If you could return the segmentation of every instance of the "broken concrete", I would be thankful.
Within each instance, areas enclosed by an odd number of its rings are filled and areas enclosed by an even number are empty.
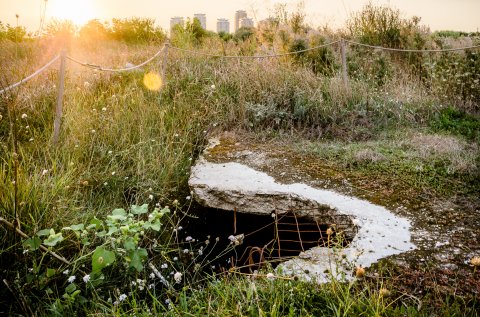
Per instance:
[[[285,262],[276,269],[284,274],[301,276],[305,278],[325,282],[331,278],[350,277],[354,266],[368,267],[380,259],[414,249],[415,245],[411,243],[410,222],[406,219],[397,216],[387,209],[364,200],[298,182],[288,184],[281,183],[268,174],[241,163],[233,161],[227,162],[213,162],[207,159],[208,154],[202,158],[192,168],[189,184],[195,199],[201,204],[208,207],[247,213],[270,214],[274,211],[280,214],[293,211],[302,216],[314,210],[314,216],[322,218],[326,213],[330,216],[341,215],[348,215],[356,229],[356,234],[347,248],[334,248],[316,247],[302,253],[298,257]],[[348,232],[348,228],[340,228],[350,234],[354,231]],[[218,141],[211,147],[219,146]]]

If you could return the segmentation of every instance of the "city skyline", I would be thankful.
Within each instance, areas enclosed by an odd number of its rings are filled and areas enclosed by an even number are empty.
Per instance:
[[[180,16],[188,17],[192,19],[195,13],[202,13],[206,15],[206,29],[215,31],[217,19],[228,19],[231,23],[235,21],[235,12],[244,9],[255,24],[273,14],[276,3],[284,3],[289,12],[295,12],[299,4],[299,0],[286,0],[282,1],[268,0],[239,0],[234,2],[217,0],[178,0],[167,6],[152,0],[138,0],[134,2],[122,0],[48,0],[46,11],[46,25],[52,18],[69,19],[78,24],[82,24],[91,19],[98,19],[102,21],[108,21],[114,18],[138,17],[155,19],[157,25],[168,31],[171,17]],[[480,0],[375,0],[371,3],[378,5],[389,5],[394,8],[399,9],[404,17],[418,16],[422,18],[421,23],[434,30],[477,31],[480,27],[480,20],[477,15],[480,10]],[[313,27],[323,26],[327,25],[334,29],[344,27],[345,21],[352,13],[360,11],[370,0],[345,0],[333,2],[326,0],[304,0],[304,11],[306,15],[306,22]],[[0,21],[15,26],[17,22],[15,15],[20,14],[18,23],[32,32],[38,30],[41,18],[42,4],[46,0],[0,0]]]

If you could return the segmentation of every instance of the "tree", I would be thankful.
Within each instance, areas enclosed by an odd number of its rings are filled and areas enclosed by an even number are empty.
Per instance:
[[[103,24],[97,19],[94,19],[89,21],[80,29],[79,34],[79,35],[82,40],[91,41],[97,41],[106,39],[108,36],[108,32],[107,27]]]

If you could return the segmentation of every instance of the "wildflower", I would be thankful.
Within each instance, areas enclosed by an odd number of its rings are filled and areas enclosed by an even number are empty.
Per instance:
[[[154,279],[155,278],[155,274],[153,273],[154,272],[150,273],[149,277],[151,278],[149,279]]]
[[[181,283],[182,279],[182,273],[178,272],[177,271],[174,275],[174,279],[176,283]]]
[[[65,270],[62,272],[64,275],[68,275],[69,274],[69,270],[67,270],[69,269]]]
[[[209,87],[211,87],[211,89],[215,89],[217,87],[213,84]]]
[[[108,182],[104,182],[104,186],[107,186],[108,184]]]
[[[46,175],[48,172],[47,168],[46,170],[45,168],[42,172],[42,176]]]
[[[77,276],[72,275],[74,276],[70,276],[67,280],[69,283],[73,283],[75,281],[76,277]]]
[[[275,213],[272,213],[271,216],[273,218],[277,217],[276,216]]]
[[[152,199],[154,198],[152,194],[151,194],[148,196],[150,200],[154,200]]]
[[[28,249],[24,249],[23,251],[23,255],[24,254],[28,253],[29,250]]]
[[[333,234],[333,229],[332,228],[328,228],[326,231],[326,233],[329,237],[330,236]]]
[[[105,107],[103,107],[102,110],[104,112],[108,109]]]
[[[275,278],[275,275],[273,273],[269,273],[266,275],[267,279],[270,279],[271,280]]]
[[[173,260],[176,261],[178,260],[178,257],[174,257]]]
[[[188,254],[189,253],[189,249],[185,249],[184,248],[183,253]]]
[[[95,134],[93,133],[96,133],[96,131],[97,130],[93,129],[92,128],[91,133]]]
[[[34,138],[30,138],[29,141],[32,142],[34,141]]]
[[[91,275],[87,274],[83,277],[83,281],[86,283],[90,280],[90,276]]]
[[[26,119],[28,117],[26,113],[23,113],[21,116],[22,119]]]
[[[173,201],[173,205],[178,205],[178,200],[176,199]]]
[[[355,272],[355,276],[358,278],[363,278],[365,275],[365,269],[360,266],[356,268]]]
[[[170,299],[167,298],[165,301],[165,304],[168,305],[171,303]]]
[[[119,301],[121,302],[125,300],[127,297],[127,295],[125,294],[121,294],[119,297]]]
[[[168,268],[168,264],[167,263],[163,263],[161,266],[162,269],[164,269]]]
[[[110,174],[113,176],[117,173],[114,171]]]
[[[476,267],[480,266],[480,256],[476,256],[472,258],[470,262],[474,267]]]
[[[191,198],[191,196],[186,196],[186,200],[190,200]]]
[[[192,237],[191,236],[187,236],[185,240],[188,242],[192,240]]]
[[[114,152],[110,150],[109,152],[108,150],[108,154],[112,154]]]

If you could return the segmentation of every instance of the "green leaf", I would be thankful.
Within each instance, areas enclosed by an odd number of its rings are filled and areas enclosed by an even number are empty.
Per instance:
[[[98,246],[95,250],[92,256],[92,272],[98,272],[100,271],[107,266],[111,265],[115,260],[115,253],[111,251],[106,250],[103,246]]]
[[[137,245],[132,237],[127,237],[124,243],[124,246],[125,250],[129,251],[132,250],[136,250],[134,249],[138,246]]]
[[[54,269],[47,268],[46,275],[49,278],[55,275],[56,274],[56,270]]]
[[[90,229],[94,228],[98,229],[102,228],[103,224],[101,220],[100,220],[95,217],[90,221],[90,225],[86,227],[88,228],[86,229]]]
[[[50,235],[50,230],[52,229],[44,229],[39,231],[38,231],[36,235],[40,237]]]
[[[84,230],[85,225],[81,223],[81,224],[72,225],[67,227],[62,228],[62,230],[67,230],[80,231]]]
[[[117,220],[122,221],[127,219],[126,215],[126,211],[123,209],[114,209],[112,212],[112,214],[107,216],[107,218],[113,220]]]
[[[44,244],[48,246],[54,246],[58,243],[64,240],[64,239],[61,232],[55,234],[55,232],[52,228],[50,231],[50,234],[47,239],[44,240],[43,243]]]
[[[134,205],[132,205],[130,211],[131,213],[136,215],[143,214],[147,213],[148,211],[148,204],[144,204],[140,206]]]
[[[65,289],[65,292],[69,294],[75,291],[76,289],[76,284],[74,283],[69,284]]]
[[[29,251],[34,251],[38,249],[40,247],[41,243],[41,239],[37,237],[33,237],[33,238],[28,239],[23,242],[23,246],[27,248],[28,248]]]
[[[160,221],[161,220],[157,219],[156,220],[152,222],[148,222],[144,223],[143,228],[149,230],[147,229],[151,229],[155,231],[160,231],[161,225]]]
[[[119,229],[115,226],[108,226],[108,231],[107,235],[111,235],[117,232],[118,232]]]
[[[142,248],[135,250],[128,253],[130,260],[130,267],[136,268],[135,269],[140,273],[143,269],[143,262],[148,256],[148,254],[146,250]]]

